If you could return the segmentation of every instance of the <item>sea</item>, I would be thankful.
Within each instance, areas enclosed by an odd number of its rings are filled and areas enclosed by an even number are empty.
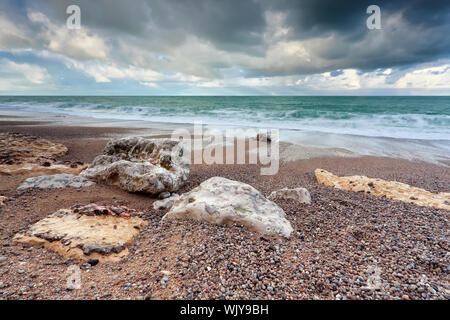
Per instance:
[[[113,119],[124,121],[171,123],[183,124],[199,121],[211,127],[222,128],[255,128],[280,129],[280,140],[316,147],[331,147],[342,148],[365,155],[391,156],[440,163],[450,161],[450,96],[0,96],[0,110],[24,112],[62,114],[100,119]]]

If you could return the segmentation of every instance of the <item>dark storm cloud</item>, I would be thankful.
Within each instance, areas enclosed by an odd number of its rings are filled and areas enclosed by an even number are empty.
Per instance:
[[[10,11],[19,16],[25,7],[43,12],[53,21],[64,23],[66,17],[65,10],[69,4],[78,4],[82,9],[82,23],[107,39],[128,42],[131,47],[139,47],[145,51],[166,55],[176,66],[176,60],[169,55],[192,36],[230,56],[204,61],[194,55],[188,58],[206,68],[216,69],[235,67],[242,69],[246,75],[273,75],[304,74],[348,68],[367,70],[414,64],[450,56],[450,1],[398,0],[394,1],[369,0],[342,1],[330,0],[306,0],[300,1],[278,0],[189,0],[148,0],[123,1],[102,0],[90,1],[60,0],[43,1],[7,2],[16,9]],[[309,63],[290,61],[296,57],[268,58],[270,49],[280,41],[289,42],[318,40],[306,47],[312,58]],[[268,13],[281,14],[286,32],[277,38],[267,37]],[[381,7],[382,30],[370,30],[366,29],[367,6],[375,4]],[[250,60],[253,58],[268,59],[258,63]],[[232,54],[243,54],[249,58],[237,58]],[[129,58],[124,54],[123,59]]]
[[[294,37],[306,37],[319,36],[324,33],[337,32],[351,35],[367,32],[360,26],[365,26],[368,15],[365,14],[367,7],[374,4],[378,5],[381,9],[382,14],[391,15],[395,13],[400,13],[409,23],[426,27],[432,27],[448,24],[450,15],[450,1],[440,0],[355,0],[340,1],[330,0],[323,0],[319,1],[309,0],[296,1],[290,0],[280,0],[274,1],[266,0],[267,7],[273,10],[279,10],[286,13],[288,17],[288,23],[293,29]]]
[[[48,0],[44,3],[52,17],[62,22],[66,17],[64,13],[68,5],[77,4],[82,8],[83,22],[86,26],[118,31],[120,35],[127,34],[151,38],[155,33],[172,31],[174,37],[193,35],[212,42],[219,47],[232,50],[239,48],[245,50],[250,47],[261,43],[262,31],[265,25],[264,10],[260,2],[256,1],[229,0],[225,1],[197,0],[186,1],[162,0],[142,0],[126,1],[98,0],[94,1],[84,0]]]
[[[332,35],[338,37],[339,41],[331,42],[320,56],[326,59],[339,61],[336,67],[345,68],[353,67],[367,70],[386,67],[392,67],[423,62],[450,55],[450,39],[448,35],[450,31],[450,1],[432,0],[380,0],[376,1],[372,0],[343,1],[325,0],[318,1],[310,0],[296,1],[282,0],[274,1],[266,0],[266,7],[286,14],[286,24],[290,27],[288,36],[290,40],[300,39],[310,39]],[[366,21],[369,16],[366,12],[367,6],[377,4],[381,9],[382,30],[370,30],[366,28]],[[388,19],[397,16],[404,20],[409,26],[391,24],[387,25]],[[369,49],[358,46],[354,46],[359,42],[369,44]],[[411,38],[412,32],[415,37],[413,42]],[[370,41],[372,35],[374,40]]]
[[[213,42],[217,47],[224,48],[245,48],[260,44],[262,39],[262,30],[264,30],[265,24],[263,8],[259,2],[255,1],[232,0],[224,1],[197,0],[191,1],[173,1],[161,0],[150,2],[152,9],[152,18],[156,25],[172,30],[182,30]]]

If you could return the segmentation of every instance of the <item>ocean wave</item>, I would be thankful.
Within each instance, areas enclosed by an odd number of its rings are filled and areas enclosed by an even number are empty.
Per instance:
[[[254,103],[243,105],[235,105],[231,103],[207,103],[203,104],[183,103],[183,99],[176,100],[174,97],[169,104],[166,100],[163,104],[143,102],[146,104],[131,103],[123,104],[112,100],[108,103],[89,102],[78,98],[68,102],[59,97],[56,101],[24,101],[16,100],[0,101],[0,108],[6,108],[16,110],[57,113],[106,119],[131,120],[140,120],[156,122],[185,123],[191,123],[195,121],[201,121],[205,124],[221,127],[247,127],[272,128],[310,132],[316,132],[377,137],[431,140],[450,140],[450,114],[440,114],[424,106],[422,113],[418,113],[418,107],[411,108],[415,113],[400,113],[385,107],[384,111],[378,104],[373,108],[358,106],[350,103],[346,109],[342,104],[336,105],[331,104],[328,99],[325,106],[303,105],[289,105],[277,104],[272,106],[268,103],[260,105]],[[84,100],[90,99],[85,96]]]

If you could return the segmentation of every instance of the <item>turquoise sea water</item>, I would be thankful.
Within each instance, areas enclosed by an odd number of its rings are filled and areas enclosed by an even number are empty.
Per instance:
[[[68,125],[75,123],[72,116],[81,116],[93,118],[94,123],[139,128],[154,127],[150,122],[167,123],[193,123],[200,120],[209,127],[221,129],[232,128],[280,128],[280,140],[309,147],[346,149],[354,154],[384,156],[421,160],[446,165],[450,164],[450,97],[327,97],[247,96],[188,97],[174,96],[167,97],[155,96],[136,97],[116,96],[47,97],[41,96],[0,96],[0,112],[4,110],[11,114],[24,112],[31,113],[41,119],[49,114],[64,114],[70,117],[56,117]],[[170,126],[164,127],[170,130]]]
[[[237,96],[230,97],[222,96],[183,97],[177,96],[166,97],[154,96],[137,97],[115,96],[105,97],[83,96],[79,97],[57,96],[48,97],[38,96],[0,96],[0,109],[46,112],[125,120],[142,120],[160,122],[191,123],[196,120],[201,120],[206,124],[221,126],[257,127],[286,129],[307,132],[316,132],[365,136],[433,140],[450,140],[450,97],[327,97]]]

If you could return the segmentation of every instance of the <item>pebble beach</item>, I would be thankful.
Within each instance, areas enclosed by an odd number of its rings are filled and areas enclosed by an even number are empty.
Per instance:
[[[303,187],[311,193],[312,204],[299,204],[294,201],[273,201],[284,210],[293,230],[289,239],[263,236],[238,225],[227,226],[189,220],[179,220],[161,223],[161,219],[168,210],[154,210],[153,205],[157,197],[139,193],[129,193],[115,186],[98,184],[81,188],[15,190],[25,180],[19,176],[0,176],[0,195],[9,198],[0,210],[0,299],[328,299],[332,300],[361,299],[450,299],[449,266],[449,211],[407,203],[363,193],[341,190],[318,184],[314,176],[314,169],[322,168],[339,175],[359,175],[402,182],[434,193],[450,191],[450,170],[447,166],[383,157],[322,157],[281,162],[278,174],[271,176],[261,176],[259,165],[192,165],[188,181],[177,193],[187,192],[209,178],[218,176],[249,184],[267,197],[275,189]],[[43,247],[26,245],[11,241],[15,234],[59,209],[94,203],[107,206],[125,206],[135,209],[138,217],[148,223],[129,248],[130,253],[118,262],[99,263],[63,257]],[[101,152],[111,136],[127,135],[127,129],[110,127],[68,127],[2,118],[0,131],[35,135],[66,145],[69,151],[61,160],[89,163]],[[81,288],[73,290],[67,287],[68,267],[77,265],[81,271]]]

